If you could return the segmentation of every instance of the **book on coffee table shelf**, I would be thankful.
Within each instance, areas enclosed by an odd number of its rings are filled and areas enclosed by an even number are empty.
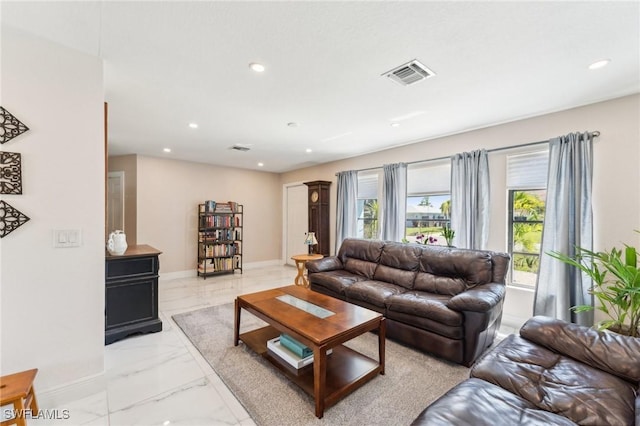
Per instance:
[[[287,334],[280,334],[280,344],[297,354],[300,358],[305,358],[314,353],[311,349]]]
[[[283,345],[280,336],[267,341],[267,350],[296,369],[302,368],[313,363],[313,353],[310,355],[303,358]],[[332,349],[327,350],[327,355],[332,354]]]

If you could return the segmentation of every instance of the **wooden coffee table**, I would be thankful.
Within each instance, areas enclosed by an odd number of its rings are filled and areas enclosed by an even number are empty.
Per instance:
[[[385,341],[386,325],[382,314],[315,292],[303,287],[294,285],[240,296],[235,301],[234,345],[238,346],[240,339],[250,348],[267,359],[290,379],[315,399],[315,415],[319,418],[323,417],[324,410],[332,405],[379,374],[384,374],[385,358]],[[297,370],[267,350],[267,340],[278,336],[282,333],[286,333],[313,350],[314,358],[312,365]],[[342,345],[342,344],[373,329],[378,331],[378,357],[377,361]],[[241,312],[242,308],[270,324],[263,328],[239,334]],[[327,356],[327,349],[332,349],[332,353]]]

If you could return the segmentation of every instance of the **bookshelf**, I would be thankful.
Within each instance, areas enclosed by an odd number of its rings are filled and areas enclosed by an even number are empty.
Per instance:
[[[221,203],[213,201],[206,201],[198,206],[198,252],[197,274],[205,279],[209,276],[224,274],[232,274],[238,270],[242,273],[243,206],[235,202],[227,202]]]

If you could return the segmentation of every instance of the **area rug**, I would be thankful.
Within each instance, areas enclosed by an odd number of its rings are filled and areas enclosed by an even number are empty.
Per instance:
[[[468,377],[470,369],[438,359],[386,339],[386,374],[378,376],[333,406],[325,410],[323,419],[317,419],[314,414],[315,407],[313,399],[290,381],[268,362],[241,343],[238,347],[233,347],[233,304],[226,304],[175,315],[173,319],[246,409],[257,425],[266,426],[335,425],[409,425],[425,407],[455,385]],[[377,334],[368,333],[346,343],[350,347],[377,360]],[[242,310],[241,332],[259,328],[266,323]]]

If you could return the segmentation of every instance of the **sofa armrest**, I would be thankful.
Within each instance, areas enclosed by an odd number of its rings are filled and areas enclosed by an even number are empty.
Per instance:
[[[448,308],[458,311],[484,312],[488,312],[501,303],[505,295],[505,285],[500,283],[489,283],[477,286],[471,289],[458,294],[450,299],[446,304]]]
[[[335,270],[339,270],[344,269],[343,265],[339,258],[335,256],[330,256],[321,259],[313,260],[306,262],[306,267],[309,273],[321,272],[325,272]]]
[[[520,335],[530,341],[594,367],[635,383],[640,382],[640,364],[638,356],[640,352],[640,339],[621,335],[611,332],[603,332],[583,326],[548,317],[536,316],[527,321],[520,330]]]

